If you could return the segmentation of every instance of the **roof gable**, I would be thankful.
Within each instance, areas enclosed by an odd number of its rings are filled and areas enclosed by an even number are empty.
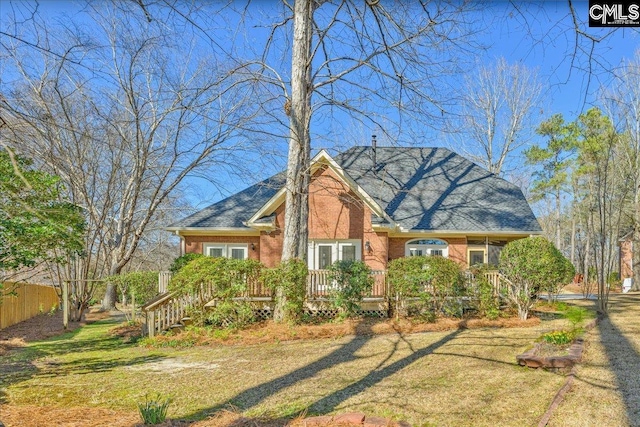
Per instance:
[[[397,227],[402,231],[422,231],[482,233],[503,232],[538,233],[541,229],[524,196],[519,188],[492,174],[461,156],[443,148],[354,147],[333,157],[323,150],[312,159],[312,172],[326,164],[364,201],[381,223],[391,227]],[[285,173],[281,173],[206,208],[199,212],[173,224],[171,229],[190,228],[217,228],[266,229],[272,225],[272,220],[266,220],[284,200]]]
[[[354,192],[373,213],[380,218],[390,221],[390,219],[380,205],[361,187],[349,175],[325,150],[321,150],[310,162],[310,174],[312,175],[323,166],[327,167]],[[247,226],[258,227],[258,221],[264,217],[272,214],[285,200],[285,188],[284,186],[276,193],[259,209],[255,212],[247,222]]]

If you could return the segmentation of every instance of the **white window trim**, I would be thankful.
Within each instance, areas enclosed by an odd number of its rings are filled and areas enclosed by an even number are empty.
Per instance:
[[[488,252],[485,247],[479,246],[469,246],[467,250],[467,264],[472,267],[471,258],[471,252],[482,252],[483,254],[483,263],[481,264],[487,264]]]
[[[248,258],[248,244],[226,243],[203,243],[203,251],[204,255],[210,256],[210,250],[215,248],[222,249],[222,256],[226,258],[231,258],[232,249],[242,249],[244,254],[243,260]]]
[[[442,245],[424,244],[417,244],[411,243],[417,240],[426,240],[424,239],[413,239],[405,243],[405,256],[411,256],[410,250],[415,249],[424,251],[422,256],[432,256],[432,250],[442,250],[442,257],[448,258],[449,252],[448,253],[449,246],[448,242],[442,239],[431,239],[434,240],[439,240],[448,244],[446,246]]]
[[[308,264],[310,270],[317,270],[319,265],[319,252],[317,249],[318,246],[331,246],[332,250],[332,262],[343,259],[342,252],[344,246],[355,247],[355,261],[362,261],[362,241],[358,239],[330,240],[324,239],[319,239],[317,240],[310,240],[308,248]]]

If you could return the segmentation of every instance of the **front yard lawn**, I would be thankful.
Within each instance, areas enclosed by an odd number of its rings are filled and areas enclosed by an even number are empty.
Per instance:
[[[566,320],[545,321],[533,327],[460,329],[409,334],[359,335],[251,344],[197,346],[186,348],[148,348],[124,342],[108,333],[117,324],[112,320],[101,320],[61,336],[29,344],[26,348],[8,352],[1,356],[0,420],[11,426],[4,418],[20,413],[20,408],[37,407],[51,420],[66,413],[85,414],[84,425],[132,426],[138,421],[137,404],[156,394],[173,399],[167,416],[174,420],[202,420],[217,412],[229,409],[246,417],[271,421],[270,425],[282,425],[295,416],[361,411],[367,414],[407,421],[416,426],[496,426],[535,425],[565,380],[564,374],[524,368],[517,365],[515,356],[529,348],[542,333],[566,325]],[[218,425],[212,422],[195,425]]]

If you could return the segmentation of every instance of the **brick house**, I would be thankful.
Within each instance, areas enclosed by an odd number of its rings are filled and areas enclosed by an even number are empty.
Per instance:
[[[363,260],[374,270],[385,270],[390,260],[405,256],[444,256],[454,260],[464,267],[479,263],[497,264],[500,249],[509,241],[543,233],[520,189],[449,150],[441,148],[354,147],[333,157],[322,149],[311,161],[311,182],[309,192],[309,232],[308,265],[311,270],[321,270],[337,260]],[[270,268],[280,261],[283,239],[283,225],[285,205],[284,173],[280,173],[201,210],[167,228],[181,237],[181,253],[203,253],[207,255],[257,259]]]
[[[633,278],[633,251],[634,247],[633,242],[633,229],[619,239],[619,258],[620,266],[619,264],[620,279],[623,280],[629,278]]]
[[[620,250],[619,258],[620,262],[620,279],[623,280],[626,278],[633,278],[633,242],[631,238],[631,232],[619,240],[619,244]]]

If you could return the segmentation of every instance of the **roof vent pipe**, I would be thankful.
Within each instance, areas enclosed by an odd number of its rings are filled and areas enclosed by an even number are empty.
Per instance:
[[[377,139],[377,134],[376,136],[375,134],[371,136],[372,153],[372,157],[374,169],[376,166],[376,157]]]

